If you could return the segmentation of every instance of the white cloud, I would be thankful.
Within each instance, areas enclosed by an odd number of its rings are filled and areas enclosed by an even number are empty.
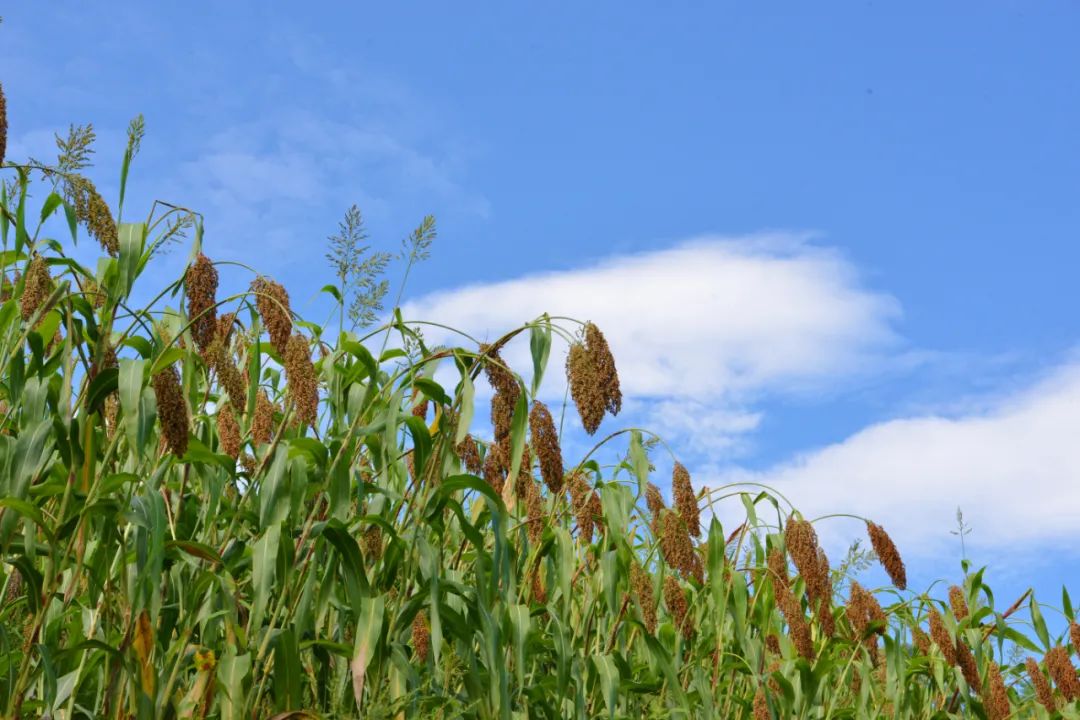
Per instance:
[[[610,258],[580,269],[534,274],[499,282],[473,285],[427,295],[405,304],[405,319],[442,322],[488,341],[545,313],[593,321],[603,330],[615,356],[626,401],[623,414],[611,425],[641,424],[656,431],[683,452],[732,457],[745,448],[745,439],[761,422],[761,414],[751,406],[765,394],[835,385],[886,362],[885,350],[899,344],[891,324],[900,312],[895,299],[860,287],[855,269],[838,252],[810,244],[805,237],[786,234],[764,234],[738,238],[702,237],[662,250]],[[561,368],[567,344],[560,339],[553,348],[542,395],[556,401],[563,397],[565,382]],[[527,338],[523,336],[503,353],[507,361],[527,379],[532,371]],[[433,328],[424,328],[430,342],[460,342],[460,338]],[[574,323],[561,321],[563,327],[576,331]]]
[[[1080,420],[1080,361],[1067,363],[1041,382],[989,404],[989,408],[959,416],[927,415],[877,423],[844,440],[763,472],[728,471],[716,478],[717,483],[751,479],[777,488],[808,516],[845,512],[868,517],[885,526],[904,551],[924,555],[940,551],[944,543],[957,543],[948,531],[954,527],[956,507],[963,507],[965,521],[974,528],[967,545],[999,550],[1020,544],[1075,537],[1080,508],[1080,441],[1076,438]],[[825,533],[837,539],[848,531],[860,532],[839,521],[822,526]]]

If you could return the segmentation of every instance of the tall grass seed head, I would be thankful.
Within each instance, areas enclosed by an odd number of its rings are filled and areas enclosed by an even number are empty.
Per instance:
[[[700,537],[701,533],[700,518],[700,512],[697,499],[693,490],[689,473],[681,463],[676,462],[674,466],[672,480],[673,493],[675,506],[687,527],[688,532],[695,537]]]
[[[1065,647],[1059,645],[1054,647],[1045,654],[1044,662],[1058,689],[1069,703],[1080,698],[1080,681],[1077,676],[1077,669],[1072,665],[1068,652]]]
[[[263,324],[266,328],[270,338],[271,343],[280,356],[284,357],[292,332],[292,321],[289,295],[283,286],[272,280],[260,276],[251,284],[251,290],[256,296],[256,307]]]
[[[907,582],[905,565],[894,542],[885,530],[880,526],[867,520],[867,528],[872,546],[881,564],[886,571],[895,587],[905,591]]]
[[[178,458],[186,453],[188,445],[188,415],[178,372],[174,366],[169,366],[155,375],[152,380],[157,402],[158,419],[161,425],[163,437],[170,451]]]
[[[315,425],[317,421],[319,400],[317,375],[312,361],[310,348],[307,339],[298,332],[290,338],[283,358],[287,377],[287,390],[300,424]]]
[[[550,412],[545,404],[537,400],[534,403],[529,415],[529,425],[533,450],[539,461],[541,476],[551,493],[556,494],[561,492],[564,473],[563,459],[557,430]]]
[[[187,270],[185,277],[185,287],[190,325],[190,330],[196,346],[201,351],[205,351],[218,335],[218,328],[216,306],[216,296],[219,280],[218,272],[211,261],[204,254],[199,253],[195,260]]]

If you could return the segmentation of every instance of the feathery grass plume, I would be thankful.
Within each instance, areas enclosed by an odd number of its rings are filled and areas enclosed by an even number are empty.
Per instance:
[[[543,402],[536,400],[529,414],[529,424],[533,449],[538,459],[542,478],[548,488],[552,493],[557,494],[561,492],[564,472],[563,460],[557,431],[550,412]]]
[[[962,640],[958,640],[956,645],[957,663],[969,687],[976,692],[982,692],[982,683],[975,658],[968,644]]]
[[[365,554],[369,562],[376,562],[382,557],[383,547],[383,535],[382,528],[376,524],[372,524],[367,527],[362,536],[363,546]]]
[[[216,296],[219,280],[218,272],[211,261],[204,254],[200,253],[186,271],[185,280],[185,289],[191,333],[197,348],[201,351],[205,351],[218,335],[216,304]]]
[[[265,391],[260,389],[257,395],[252,424],[252,439],[256,446],[270,442],[273,435],[273,422],[274,408]]]
[[[952,639],[939,612],[932,606],[929,611],[929,628],[931,637],[941,652],[947,663],[952,666],[957,666],[957,657],[956,644]]]
[[[655,520],[666,507],[659,488],[651,482],[646,486],[646,504]]]
[[[912,631],[913,635],[913,642],[920,655],[925,656],[929,654],[931,649],[929,637],[919,627],[914,627]]]
[[[889,576],[895,587],[901,590],[906,590],[906,569],[903,561],[895,544],[887,533],[880,525],[867,521],[867,529],[874,550],[881,564]]]
[[[481,354],[485,357],[484,370],[489,383],[495,391],[491,401],[491,419],[495,444],[504,446],[506,459],[509,460],[511,426],[514,412],[521,390],[519,385],[513,374],[504,363],[497,347],[485,344],[480,346]]]
[[[614,359],[605,337],[598,327],[591,322],[587,322],[584,327],[585,347],[591,359],[591,363],[596,370],[596,376],[603,394],[605,409],[613,416],[618,414],[621,409],[622,396],[619,379]]]
[[[292,332],[292,321],[289,296],[284,287],[278,283],[265,277],[260,276],[251,284],[251,291],[256,294],[256,307],[263,324],[266,328],[272,344],[280,356],[284,357]]]
[[[107,203],[96,188],[93,182],[87,178],[76,175],[69,175],[65,187],[65,193],[74,210],[75,218],[85,226],[88,232],[110,256],[117,256],[119,249],[117,227]]]
[[[764,686],[759,686],[755,694],[753,702],[753,720],[771,720]]]
[[[1059,645],[1048,651],[1044,658],[1044,662],[1057,687],[1067,701],[1071,702],[1080,698],[1080,681],[1077,677],[1077,671],[1070,661],[1069,654],[1065,647]]]
[[[188,413],[181,386],[179,373],[174,366],[169,366],[155,375],[152,380],[157,402],[157,410],[164,440],[171,451],[176,457],[182,457],[186,452],[188,445]]]
[[[1080,657],[1080,623],[1074,622],[1070,622],[1070,636],[1074,651]]]
[[[503,451],[502,447],[498,444],[492,443],[488,448],[483,465],[483,479],[494,489],[496,493],[501,495],[504,487],[505,477],[505,462],[502,457]]]
[[[695,537],[700,537],[701,533],[700,520],[700,512],[697,499],[693,490],[689,473],[681,463],[676,462],[674,466],[672,480],[674,503],[690,534]]]
[[[414,617],[412,625],[412,644],[415,658],[421,663],[426,662],[430,649],[430,627],[425,612],[419,611]]]
[[[23,320],[28,321],[46,301],[53,290],[54,284],[44,258],[40,255],[36,255],[30,262],[26,271],[24,288],[20,301],[20,312]]]
[[[815,655],[810,629],[803,613],[802,606],[787,585],[777,584],[774,588],[777,604],[788,626],[790,636],[800,656],[813,663]]]
[[[293,403],[297,418],[301,424],[315,425],[317,421],[319,397],[318,392],[318,382],[307,339],[298,332],[289,339],[283,359],[287,377],[287,388],[288,394]]]
[[[221,451],[235,459],[239,456],[241,444],[240,429],[232,407],[228,402],[218,407],[217,416],[217,427]]]
[[[690,639],[694,632],[693,624],[688,612],[688,604],[683,590],[677,579],[672,574],[664,577],[663,588],[663,593],[665,605],[675,621],[675,626],[685,638]]]
[[[986,682],[983,689],[983,701],[989,720],[1005,720],[1010,716],[1012,711],[1006,688],[998,664],[992,662],[989,666]]]
[[[597,370],[592,364],[592,360],[584,344],[575,341],[570,347],[567,358],[566,370],[572,398],[579,413],[584,429],[591,435],[596,432],[604,416],[606,405]]]
[[[660,544],[662,555],[669,566],[676,569],[685,576],[693,575],[693,559],[695,555],[692,541],[684,523],[678,515],[671,511],[666,511],[661,515],[660,530]]]
[[[3,90],[2,82],[0,84],[0,166],[2,166],[6,155],[6,149],[8,130],[6,103],[6,99]]]
[[[545,518],[543,500],[537,483],[529,475],[524,494],[526,509],[528,538],[531,545],[538,545],[542,538]]]
[[[766,564],[774,585],[782,585],[789,588],[790,583],[788,575],[788,567],[785,555],[776,547],[772,547],[768,552],[766,558]]]
[[[643,622],[647,631],[651,635],[655,634],[657,620],[656,611],[656,601],[654,595],[652,579],[635,558],[631,562],[630,584],[634,595],[640,608]]]
[[[1050,686],[1038,663],[1033,658],[1029,657],[1025,659],[1025,666],[1039,702],[1051,714],[1055,712],[1057,708],[1057,703]]]
[[[957,621],[961,621],[968,617],[969,611],[963,590],[959,587],[954,585],[949,588],[949,600],[954,616]]]
[[[483,470],[483,464],[475,438],[471,434],[467,434],[465,438],[456,446],[456,450],[464,468],[470,473],[478,476],[482,474]]]

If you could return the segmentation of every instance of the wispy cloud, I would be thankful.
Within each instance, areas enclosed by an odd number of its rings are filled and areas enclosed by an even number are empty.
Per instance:
[[[1075,435],[1080,424],[1080,359],[1065,363],[1041,381],[1003,397],[979,404],[982,410],[960,415],[930,414],[901,418],[874,424],[842,441],[758,473],[731,470],[717,474],[715,483],[749,480],[776,487],[807,515],[843,512],[865,516],[885,525],[901,545],[911,552],[926,555],[939,552],[943,544],[957,541],[948,532],[955,524],[955,508],[962,507],[966,521],[974,527],[968,545],[1000,551],[1020,545],[1075,539],[1080,507],[1080,443]]]
[[[729,449],[760,423],[760,412],[752,407],[763,395],[835,386],[888,361],[886,351],[902,344],[892,326],[900,311],[892,297],[863,288],[854,267],[838,252],[811,244],[804,236],[780,233],[733,238],[709,236],[694,239],[663,250],[609,258],[579,269],[530,275],[500,282],[468,286],[415,299],[404,308],[405,318],[441,321],[488,340],[545,312],[595,321],[604,332],[617,359],[623,390],[644,419],[703,451]],[[520,344],[509,349],[508,360],[526,375],[530,365],[527,347]],[[552,370],[545,387],[548,397],[562,397],[561,373]],[[554,350],[552,363],[558,366],[565,343]],[[433,341],[445,339],[436,329],[431,331]]]

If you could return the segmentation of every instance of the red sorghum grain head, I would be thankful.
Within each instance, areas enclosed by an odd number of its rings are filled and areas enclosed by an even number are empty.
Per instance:
[[[1030,679],[1038,700],[1050,714],[1055,712],[1057,708],[1057,703],[1050,686],[1038,663],[1033,658],[1029,657],[1025,659],[1025,665]]]
[[[953,666],[957,666],[957,657],[956,644],[952,639],[948,631],[940,614],[936,608],[931,607],[929,613],[929,623],[930,635],[934,642],[937,646],[948,664]]]
[[[421,611],[415,615],[412,625],[412,644],[415,658],[421,663],[426,662],[430,649],[430,627],[425,613]]]
[[[533,449],[538,459],[542,478],[550,491],[557,494],[561,492],[564,472],[563,460],[557,431],[551,415],[546,405],[539,401],[535,401],[529,415],[529,424]]]
[[[267,329],[271,343],[283,358],[292,333],[292,321],[289,296],[284,287],[278,283],[265,277],[259,277],[252,283],[251,291],[256,294],[256,306],[263,324]]]
[[[24,321],[31,319],[46,301],[53,290],[54,285],[45,260],[42,256],[36,255],[30,262],[26,272],[24,289],[20,301],[20,313]]]
[[[674,466],[672,480],[674,503],[690,534],[695,537],[700,537],[701,533],[700,520],[700,513],[697,499],[693,490],[689,473],[681,463],[676,462]]]
[[[567,358],[566,370],[572,398],[577,408],[584,428],[590,435],[595,433],[603,418],[606,408],[604,395],[596,369],[584,344],[576,342],[570,346]]]
[[[801,605],[788,586],[784,585],[777,585],[774,587],[777,604],[788,626],[790,636],[800,656],[811,662],[816,658],[809,626],[804,615]]]
[[[219,279],[218,273],[212,262],[204,254],[200,253],[187,271],[185,278],[185,289],[191,333],[197,347],[201,351],[205,351],[210,345],[218,334],[216,303],[216,295]]]
[[[771,716],[769,712],[768,704],[764,686],[759,686],[755,694],[753,702],[753,720],[770,720]]]
[[[494,489],[496,493],[501,495],[504,487],[506,473],[503,447],[493,442],[488,448],[483,465],[483,476],[485,481]]]
[[[1058,689],[1068,702],[1080,699],[1080,681],[1077,677],[1077,672],[1070,660],[1068,651],[1062,646],[1056,646],[1047,652],[1044,662]]]
[[[882,527],[872,522],[867,521],[867,527],[873,548],[880,562],[886,571],[894,585],[901,590],[906,589],[906,569],[902,559],[892,539]]]
[[[1010,716],[1012,711],[1007,690],[997,663],[990,663],[983,691],[983,701],[989,720],[1005,720]]]
[[[656,601],[654,594],[652,579],[636,560],[632,560],[630,584],[636,600],[640,608],[643,622],[649,635],[655,634],[656,624]]]
[[[472,435],[467,435],[456,447],[457,453],[465,469],[470,473],[474,475],[481,475],[483,471],[483,463],[481,459],[478,446],[475,439]]]
[[[587,322],[584,327],[585,348],[595,369],[595,374],[600,386],[603,396],[604,408],[612,415],[617,415],[621,409],[622,396],[619,379],[614,359],[604,335],[594,323]]]
[[[217,418],[217,426],[221,451],[235,459],[239,456],[241,444],[240,428],[231,405],[226,403],[218,407]]]
[[[294,334],[290,339],[283,359],[286,372],[288,394],[293,403],[298,421],[303,424],[314,425],[317,421],[319,397],[317,376],[312,362],[309,344],[304,335]]]
[[[969,613],[967,604],[963,590],[959,587],[954,585],[949,588],[949,599],[953,614],[957,621],[961,621],[967,617]]]
[[[664,577],[663,588],[664,602],[675,623],[676,628],[687,638],[692,637],[694,630],[692,621],[688,613],[688,604],[683,590],[677,579],[672,574]]]
[[[957,663],[969,687],[976,692],[981,692],[982,688],[982,683],[975,658],[969,646],[962,640],[958,640],[956,645],[957,657]]]
[[[270,442],[273,436],[274,408],[265,391],[260,389],[257,395],[252,426],[252,440],[256,446]]]
[[[157,410],[163,437],[168,447],[175,456],[180,457],[185,454],[188,446],[188,413],[181,386],[179,373],[173,365],[157,373],[152,380],[157,402]]]
[[[654,519],[666,508],[660,491],[658,487],[652,483],[648,483],[646,490],[646,504]]]

